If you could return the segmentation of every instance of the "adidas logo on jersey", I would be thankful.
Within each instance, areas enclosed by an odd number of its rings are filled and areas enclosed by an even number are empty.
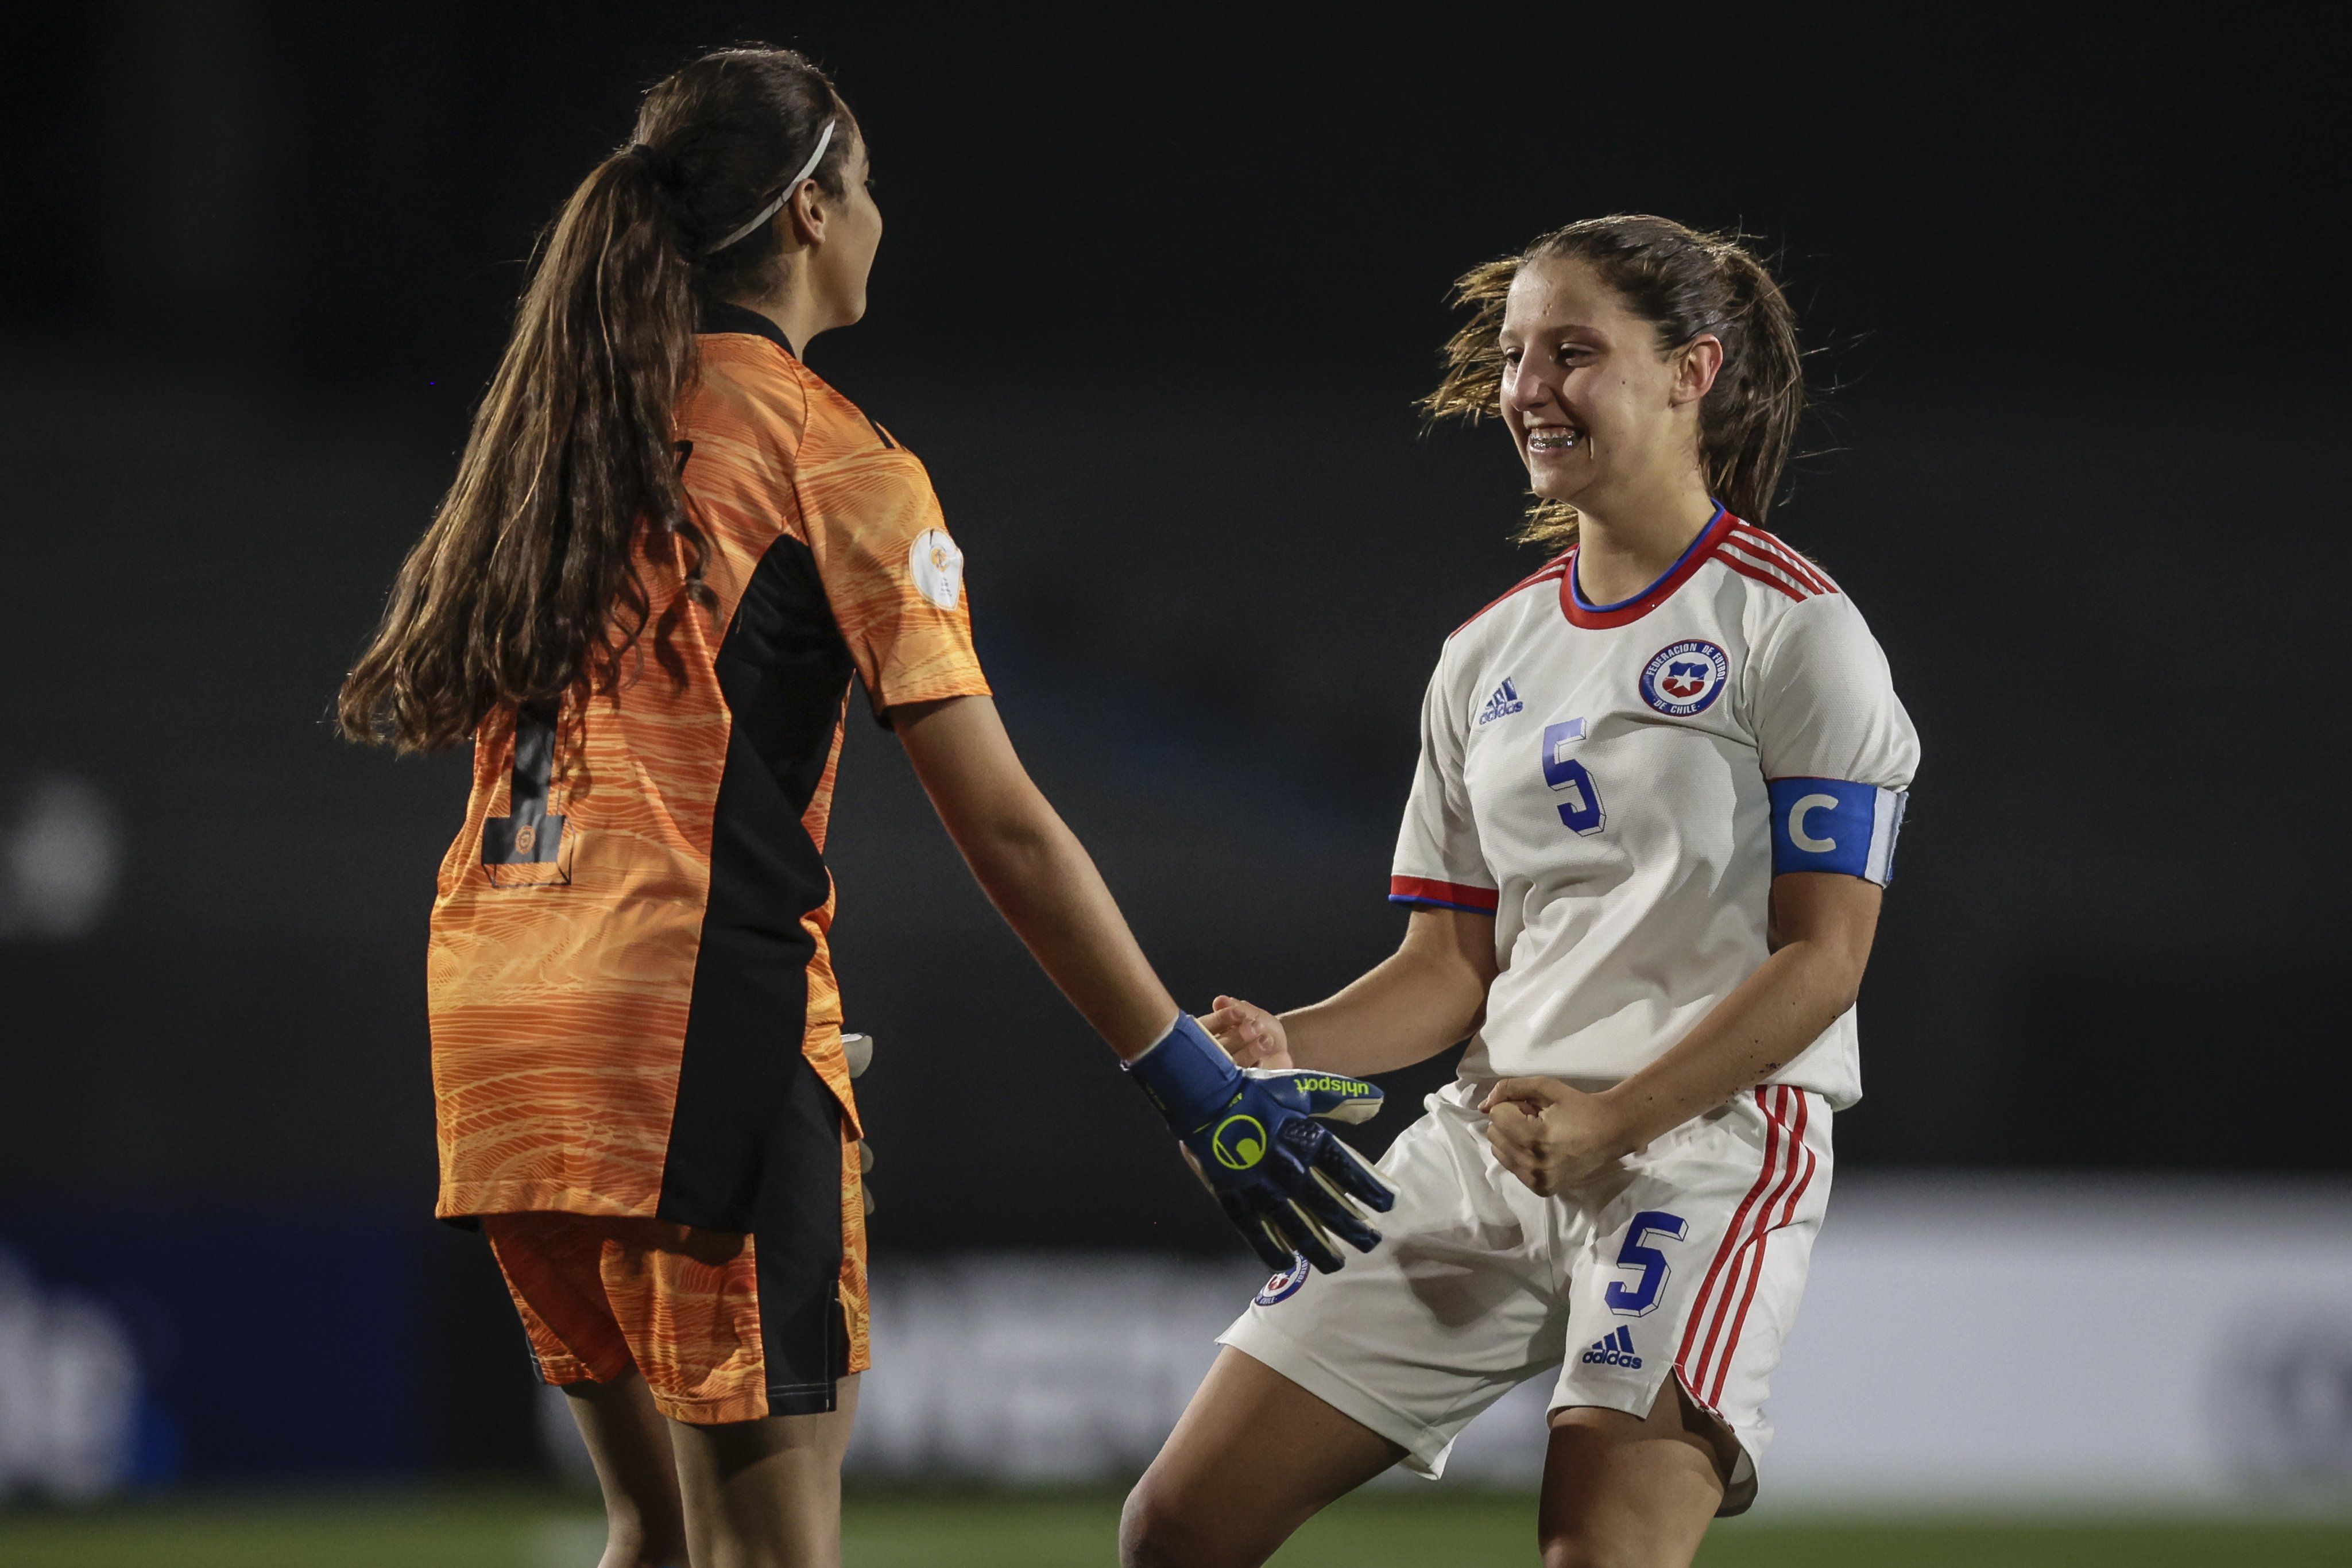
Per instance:
[[[1495,691],[1476,721],[1479,725],[1522,711],[1525,705],[1517,693],[1513,681],[1507,678]]]
[[[1597,1364],[1639,1369],[1643,1365],[1643,1359],[1634,1353],[1628,1328],[1621,1327],[1593,1344],[1580,1357],[1582,1364]]]

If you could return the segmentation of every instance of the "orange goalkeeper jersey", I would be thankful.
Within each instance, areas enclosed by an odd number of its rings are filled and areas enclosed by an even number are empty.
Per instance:
[[[712,612],[683,602],[681,563],[672,552],[646,559],[643,575],[653,601],[635,674],[617,693],[491,718],[478,735],[470,809],[437,878],[428,979],[441,1177],[437,1212],[445,1218],[528,1209],[650,1218],[751,1233],[785,1167],[818,1156],[785,1106],[804,1058],[857,1127],[840,1042],[842,1012],[826,943],[835,898],[823,852],[851,676],[862,682],[875,708],[989,692],[972,648],[961,564],[921,463],[803,364],[764,317],[723,305],[705,316],[698,381],[677,413],[683,482],[708,540]],[[667,617],[679,669],[664,669],[650,632]]]

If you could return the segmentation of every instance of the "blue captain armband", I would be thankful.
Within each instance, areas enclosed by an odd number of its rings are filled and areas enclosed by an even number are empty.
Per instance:
[[[1769,780],[1772,840],[1772,867],[1774,875],[1798,872],[1826,872],[1853,875],[1883,886],[1891,883],[1895,850],[1907,797],[1906,792],[1851,781],[1817,778],[1786,778]]]

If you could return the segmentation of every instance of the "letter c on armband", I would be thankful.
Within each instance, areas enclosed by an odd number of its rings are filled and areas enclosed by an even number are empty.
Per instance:
[[[1817,810],[1836,808],[1837,797],[1817,792],[1801,797],[1790,810],[1788,820],[1789,834],[1795,847],[1807,853],[1825,854],[1835,852],[1839,845],[1835,839],[1811,836],[1806,830],[1805,820],[1808,813]]]
[[[1884,886],[1891,882],[1894,852],[1907,800],[1907,792],[1847,780],[1800,777],[1769,780],[1774,873],[1825,872],[1853,875]]]

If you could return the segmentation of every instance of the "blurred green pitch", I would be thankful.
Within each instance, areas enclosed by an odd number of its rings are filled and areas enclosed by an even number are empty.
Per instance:
[[[429,1493],[331,1499],[229,1499],[134,1504],[100,1511],[0,1511],[0,1563],[14,1568],[591,1568],[601,1546],[601,1525],[572,1498],[548,1493]],[[2189,1518],[2132,1520],[1738,1521],[1717,1528],[1699,1560],[1704,1568],[1943,1568],[1990,1563],[2012,1568],[2161,1568],[2257,1563],[2268,1568],[2339,1568],[2352,1561],[2352,1521]],[[866,1492],[851,1496],[845,1531],[847,1568],[1108,1568],[1114,1562],[1118,1496]],[[1420,1495],[1385,1491],[1348,1500],[1314,1522],[1273,1561],[1281,1568],[1398,1568],[1534,1563],[1532,1498],[1450,1491]]]

